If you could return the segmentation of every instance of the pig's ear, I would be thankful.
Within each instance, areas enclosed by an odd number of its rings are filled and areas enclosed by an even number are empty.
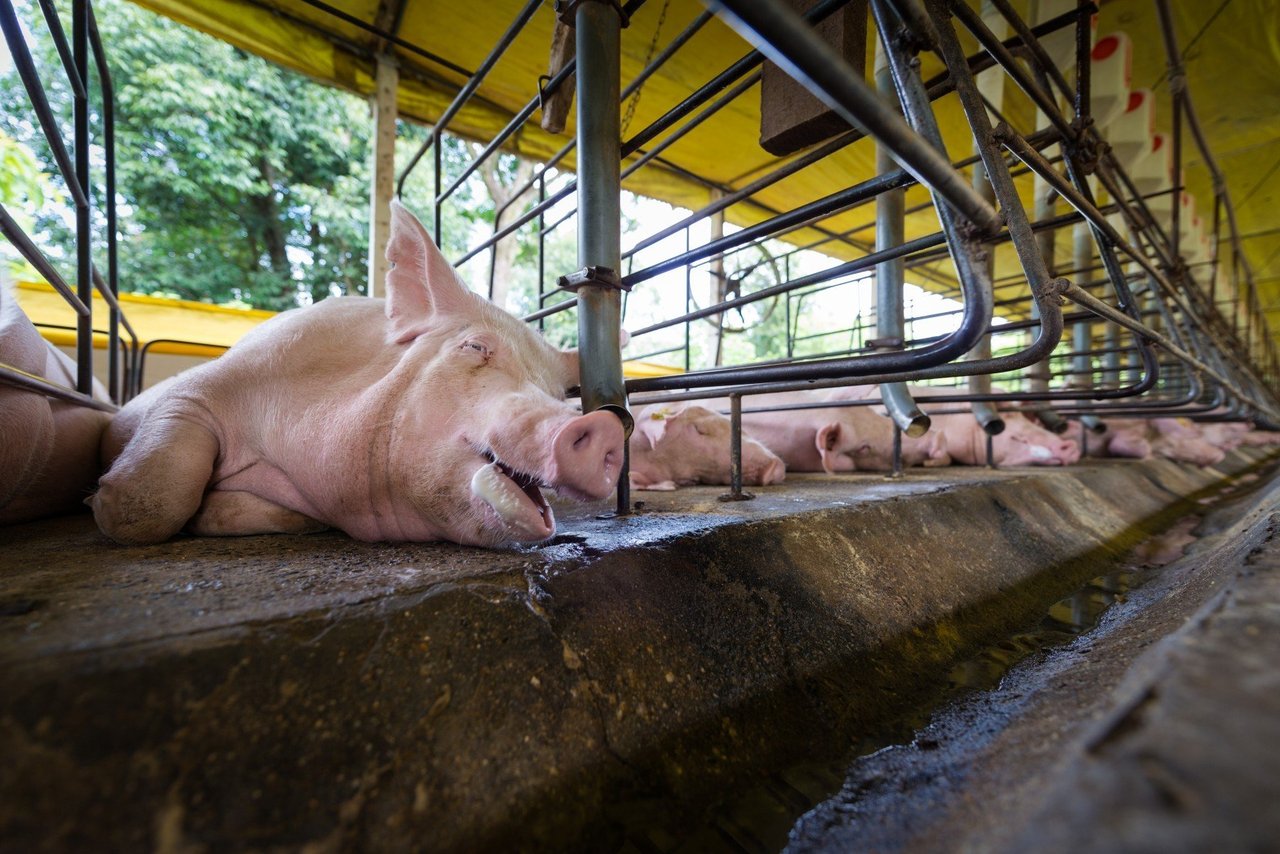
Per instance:
[[[560,351],[564,365],[565,387],[577,386],[580,382],[580,356],[578,347]],[[620,349],[626,347],[630,340],[630,334],[625,330],[619,330]]]
[[[662,439],[665,434],[671,413],[666,408],[657,408],[646,411],[637,421],[635,429],[649,443],[650,447],[656,446]]]
[[[395,343],[404,343],[418,336],[439,316],[465,312],[474,298],[418,220],[396,199],[391,202],[391,233],[385,256],[391,265],[386,278],[386,314],[391,323]]]
[[[834,450],[839,446],[842,428],[839,422],[831,422],[818,430],[816,436],[816,447],[819,452],[824,470],[828,474],[833,474],[839,471],[849,471],[854,468],[852,460],[847,456]]]
[[[577,348],[557,351],[560,358],[561,378],[566,389],[580,384],[580,356]]]

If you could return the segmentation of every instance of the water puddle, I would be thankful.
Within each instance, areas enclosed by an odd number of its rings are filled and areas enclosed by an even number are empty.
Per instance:
[[[710,809],[700,821],[692,821],[661,800],[619,807],[613,816],[623,835],[621,854],[743,854],[769,854],[783,850],[796,819],[840,790],[853,761],[892,745],[911,743],[938,709],[974,692],[994,688],[1012,667],[1027,658],[1069,642],[1095,626],[1110,606],[1124,601],[1131,590],[1146,582],[1159,568],[1180,558],[1197,538],[1194,532],[1213,506],[1257,479],[1257,475],[1244,475],[1191,505],[1203,508],[1184,516],[1162,533],[1140,542],[1114,570],[1093,578],[1069,596],[1054,603],[1036,625],[1012,634],[954,666],[944,687],[923,707],[864,739],[835,760],[798,765],[766,774],[756,786]],[[930,745],[916,741],[917,748],[928,749]]]

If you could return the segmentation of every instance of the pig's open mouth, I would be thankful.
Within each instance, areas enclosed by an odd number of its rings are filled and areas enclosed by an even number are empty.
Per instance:
[[[554,514],[540,491],[540,486],[548,486],[535,476],[515,470],[500,460],[489,450],[484,455],[490,462],[476,471],[471,481],[471,493],[488,504],[502,521],[517,534],[520,541],[540,541],[553,535],[555,530]]]

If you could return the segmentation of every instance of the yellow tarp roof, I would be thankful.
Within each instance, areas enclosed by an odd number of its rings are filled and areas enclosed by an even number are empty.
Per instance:
[[[1183,1],[1172,3],[1190,87],[1208,138],[1236,202],[1247,254],[1263,287],[1263,305],[1280,310],[1280,234],[1274,215],[1280,193],[1280,30],[1276,0],[1236,0],[1227,4]],[[314,78],[366,96],[373,92],[373,57],[379,38],[306,0],[134,0],[144,6]],[[689,208],[707,203],[709,191],[682,171],[730,188],[742,187],[777,162],[759,147],[758,96],[754,90],[662,153],[674,168],[644,169],[626,183],[629,189]],[[466,69],[476,69],[523,5],[525,0],[479,0],[471,3],[413,0],[328,0],[332,9],[371,24],[379,13],[404,7],[400,38]],[[455,118],[450,130],[478,139],[492,138],[536,93],[538,75],[545,74],[555,14],[547,1],[479,89],[478,97]],[[642,88],[628,130],[632,133],[656,119],[747,51],[747,44],[717,20],[708,24]],[[1152,0],[1114,0],[1101,4],[1098,34],[1125,29],[1135,42],[1133,86],[1157,88],[1157,129],[1170,129],[1164,49]],[[756,196],[775,210],[788,210],[873,175],[873,146],[864,141]],[[622,80],[632,80],[650,55],[705,10],[700,0],[650,0],[635,14],[623,37]],[[398,47],[394,50],[401,67],[400,110],[404,116],[431,123],[440,115],[462,82],[459,73]],[[951,157],[958,160],[971,152],[968,132],[953,95],[936,104]],[[512,148],[535,160],[546,159],[570,138],[548,135],[534,123],[518,135]],[[1188,136],[1185,142],[1186,182],[1204,210],[1212,208],[1212,186]],[[869,242],[871,211],[865,208],[828,221],[828,229],[863,229],[853,236]],[[1032,130],[1032,110],[1021,93],[1006,94],[1005,115],[1022,131]],[[909,216],[907,239],[937,230],[931,210]],[[740,204],[729,216],[742,225],[765,217],[764,211]],[[857,257],[859,250],[848,246],[825,250],[839,257]],[[928,199],[918,187],[908,196],[908,208]],[[939,68],[931,56],[924,57],[926,78]],[[1058,248],[1064,263],[1069,256],[1069,240]],[[1012,260],[1005,250],[999,262],[1012,271]],[[1014,4],[1025,14],[1026,0]]]

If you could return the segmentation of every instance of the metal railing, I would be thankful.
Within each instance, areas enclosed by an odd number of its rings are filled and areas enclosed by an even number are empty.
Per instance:
[[[69,41],[53,0],[40,0],[39,5],[50,37],[56,47],[73,98],[74,114],[69,153],[63,131],[48,101],[36,64],[24,39],[12,0],[0,0],[0,26],[37,122],[45,138],[75,210],[75,263],[74,288],[6,210],[0,205],[0,232],[72,308],[76,315],[76,389],[69,390],[8,365],[0,364],[0,381],[71,402],[100,409],[114,410],[115,406],[93,397],[93,293],[95,288],[108,307],[108,393],[114,404],[121,404],[138,391],[138,339],[119,306],[114,121],[114,96],[109,69],[90,0],[75,0],[72,4],[72,35]],[[95,206],[105,218],[106,279],[93,261],[95,242],[92,224]],[[103,199],[97,199],[91,173],[90,147],[96,141],[101,145],[104,168]],[[92,75],[96,74],[100,128],[91,128]],[[121,342],[121,328],[130,336],[128,342]]]
[[[1090,116],[1091,2],[1032,27],[1006,0],[992,0],[982,15],[961,1],[870,0],[870,12],[885,58],[888,101],[818,37],[812,25],[848,4],[827,0],[802,17],[777,0],[708,0],[707,5],[752,46],[722,71],[709,67],[705,83],[619,143],[620,181],[651,168],[713,190],[711,202],[621,251],[623,289],[654,287],[662,275],[683,271],[683,292],[663,302],[683,309],[629,332],[646,359],[665,355],[685,372],[626,382],[632,404],[726,396],[737,409],[743,396],[790,389],[915,382],[954,386],[946,401],[969,404],[989,433],[999,429],[998,407],[1035,407],[1044,418],[1180,414],[1198,418],[1247,417],[1278,423],[1275,391],[1280,366],[1243,256],[1224,182],[1198,126],[1165,2],[1159,4],[1171,74],[1174,112],[1172,176],[1181,176],[1182,125],[1190,126],[1216,186],[1213,246],[1225,218],[1234,259],[1193,262],[1178,242],[1179,219],[1152,213],[1162,194],[1180,198],[1177,184],[1154,194],[1140,192]],[[723,186],[680,167],[681,151],[698,129],[754,93],[765,59],[787,70],[848,122],[849,130],[778,161],[741,187]],[[786,320],[785,358],[697,367],[692,356],[693,328],[731,312],[781,300]],[[813,331],[800,322],[806,306],[826,292],[858,293],[859,281],[900,261],[913,279],[960,303],[954,311],[904,312],[901,305],[859,305],[845,327]],[[771,188],[837,158],[869,135],[884,152],[881,170],[791,210],[776,210],[765,200]],[[450,187],[440,184],[439,138],[528,17],[527,7],[435,127],[426,147],[436,150],[436,215],[469,174],[530,121],[541,101],[564,82],[571,65],[554,75]],[[546,174],[576,147],[569,141],[521,191],[538,187],[538,202],[463,255],[460,264],[533,222],[540,244],[573,212],[548,223],[546,213],[580,189],[570,177],[551,190]],[[864,226],[847,227],[848,215],[920,183],[928,188],[940,228],[908,239],[884,239],[893,223],[868,210]],[[782,280],[747,288],[744,276],[715,304],[698,304],[692,283],[755,251],[777,258]],[[976,79],[998,73],[1042,121],[1022,128],[986,97]],[[934,114],[943,104],[963,111],[974,140],[974,155],[958,158],[946,151]],[[674,35],[624,91],[623,99],[674,57],[681,57],[708,19],[703,13]],[[578,300],[546,285],[554,275],[540,258],[539,309],[526,319],[536,321],[579,308]],[[791,256],[807,249],[853,257],[816,272],[792,274]],[[709,240],[694,239],[695,228],[736,211],[752,225]],[[1040,40],[1062,31],[1075,37],[1072,67],[1057,68]],[[638,266],[641,253],[683,232],[684,251]],[[1018,190],[1033,180],[1051,201],[1043,210],[1025,211]],[[1077,235],[1070,264],[1052,257],[1055,233]],[[858,403],[910,412],[911,400],[883,394]],[[946,69],[924,81],[917,55],[931,53]],[[581,87],[579,109],[614,109]],[[1221,311],[1220,283],[1239,295],[1229,316]],[[1018,270],[991,262],[1011,246]],[[582,342],[584,364],[598,358],[600,343]],[[961,49],[961,29],[981,46],[972,56]],[[1207,263],[1213,271],[1206,290],[1192,275]],[[622,17],[636,15],[643,3],[631,2]],[[881,316],[902,313],[900,329]],[[920,204],[888,216],[918,215]]]

